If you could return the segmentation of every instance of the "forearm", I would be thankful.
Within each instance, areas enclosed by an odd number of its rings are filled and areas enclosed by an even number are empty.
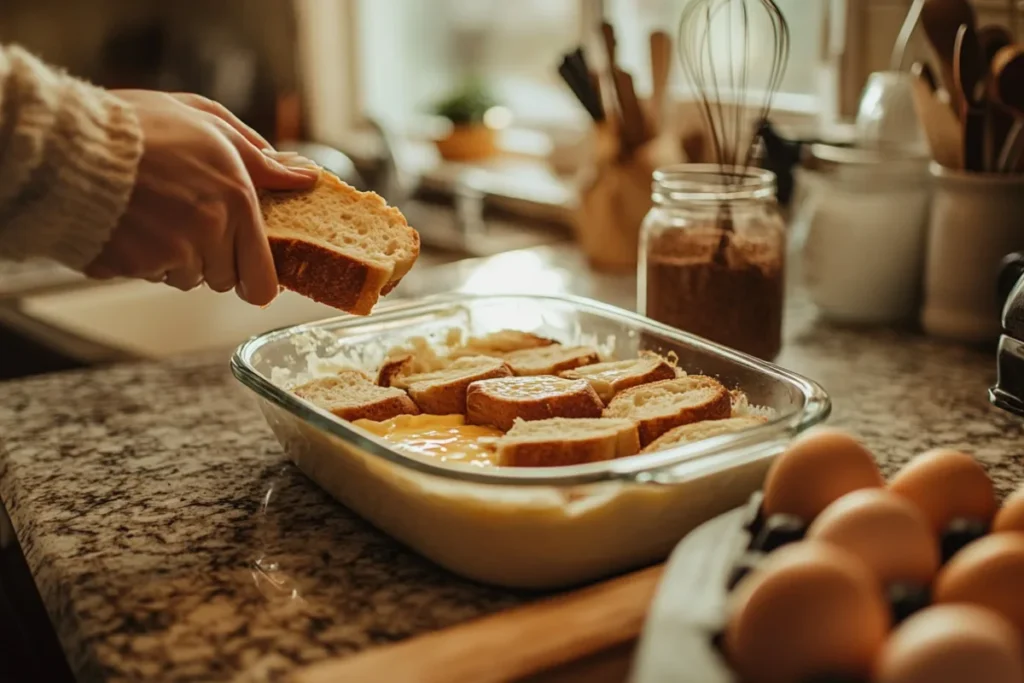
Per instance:
[[[75,269],[82,269],[98,255],[124,211],[131,194],[142,145],[138,122],[132,109],[113,95],[48,67],[18,47],[0,47],[0,259],[20,260],[31,257],[49,257]]]

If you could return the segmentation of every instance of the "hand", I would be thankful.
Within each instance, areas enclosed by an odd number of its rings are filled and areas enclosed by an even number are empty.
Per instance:
[[[184,291],[205,282],[218,293],[236,289],[240,297],[255,305],[267,305],[278,293],[278,283],[255,188],[282,190],[304,189],[314,185],[319,171],[271,150],[270,144],[219,104],[196,95],[135,91],[114,91],[116,95],[134,106],[142,128],[143,153],[127,210],[99,256],[84,270],[86,275],[97,278],[128,277],[164,282]],[[285,159],[292,167],[286,167],[278,159]]]

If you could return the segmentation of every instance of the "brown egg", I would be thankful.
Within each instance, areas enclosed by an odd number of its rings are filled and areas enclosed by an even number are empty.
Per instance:
[[[1011,624],[1004,618],[986,609],[973,605],[942,605],[928,608],[910,617],[891,635],[877,660],[874,683],[962,683],[972,681],[990,683],[1024,683],[1024,663],[1019,636]]]
[[[820,429],[808,433],[795,441],[774,462],[766,478],[763,504],[765,514],[788,513],[810,522],[832,502],[845,494],[858,489],[884,487],[884,481],[869,451],[851,436],[842,431],[831,429]]]
[[[729,658],[744,683],[792,683],[822,672],[867,674],[886,637],[890,621],[889,612],[878,583],[863,563],[845,551],[822,543],[806,541],[786,546],[769,555],[761,567],[741,581],[733,595],[732,615],[726,630],[725,643]]]
[[[989,534],[958,551],[939,572],[933,588],[933,599],[935,603],[966,603],[982,606],[1001,614],[1017,628],[1020,634],[1024,637],[1024,534],[1014,533]]]
[[[809,528],[807,538],[832,544],[858,556],[882,583],[906,581],[929,585],[940,565],[940,551],[937,539],[923,513],[909,501],[885,489],[862,489],[845,495],[835,501],[821,513]]]
[[[910,461],[890,482],[889,488],[917,505],[929,519],[935,531],[941,533],[955,517],[963,517],[976,519],[986,523],[990,522],[997,508],[997,501],[993,485],[983,467],[970,455],[952,450],[940,449],[925,453]]]
[[[996,514],[992,524],[992,532],[1017,531],[1024,532],[1024,488],[1016,491],[1007,498]]]

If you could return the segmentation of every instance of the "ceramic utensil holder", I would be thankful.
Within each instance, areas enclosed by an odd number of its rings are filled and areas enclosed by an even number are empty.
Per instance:
[[[593,179],[581,192],[574,223],[576,239],[592,268],[598,271],[632,273],[637,268],[640,226],[651,207],[652,174],[657,167],[678,161],[678,151],[667,137],[656,138],[624,157],[620,152],[617,136],[608,127],[597,128],[594,144],[595,164]]]
[[[1024,249],[1024,176],[974,174],[951,170],[932,163],[930,170],[934,183],[929,229],[924,289],[925,293],[922,321],[925,331],[935,336],[971,343],[987,342],[999,337],[1001,304],[998,295],[997,283],[1001,260],[1009,253]]]

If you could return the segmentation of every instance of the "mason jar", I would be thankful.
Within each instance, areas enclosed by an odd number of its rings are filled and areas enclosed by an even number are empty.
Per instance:
[[[661,168],[653,173],[652,206],[641,227],[638,270],[638,312],[668,325],[765,360],[773,360],[781,350],[784,297],[785,226],[776,201],[776,178],[772,172],[755,168],[727,171],[718,165],[685,165]]]

